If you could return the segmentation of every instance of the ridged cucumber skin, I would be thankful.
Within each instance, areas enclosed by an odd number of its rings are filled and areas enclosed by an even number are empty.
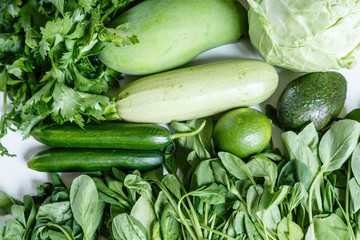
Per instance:
[[[27,162],[27,166],[31,169],[42,172],[73,172],[96,171],[105,171],[109,170],[113,167],[117,167],[121,169],[128,169],[149,170],[161,166],[164,160],[164,156],[161,151],[153,150],[145,151],[147,150],[135,150],[113,149],[99,149],[77,148],[51,148],[42,151],[36,154]]]
[[[247,107],[256,105],[268,99],[275,91],[278,85],[278,81],[279,77],[275,68],[269,64],[263,61],[254,59],[239,59],[173,70],[152,75],[141,78],[129,84],[119,91],[117,98],[116,108],[121,118],[129,122],[169,123],[174,120],[181,121],[209,116],[223,112],[238,107]]]
[[[146,0],[125,12],[112,22],[110,26],[114,28],[122,24],[128,24],[126,31],[136,35],[139,42],[135,44],[131,44],[117,47],[111,43],[104,43],[105,47],[98,56],[104,64],[117,71],[128,74],[137,75],[142,75],[151,74],[167,70],[183,65],[201,53],[213,48],[230,43],[236,42],[248,33],[247,13],[244,7],[236,0]]]
[[[165,147],[171,143],[170,135],[170,131],[166,128],[162,126],[154,124],[118,123],[120,122],[104,122],[100,124],[95,123],[87,124],[82,128],[75,124],[52,125],[36,127],[31,134],[36,140],[48,146],[61,147],[86,148],[105,148],[128,149],[150,150],[161,149]]]

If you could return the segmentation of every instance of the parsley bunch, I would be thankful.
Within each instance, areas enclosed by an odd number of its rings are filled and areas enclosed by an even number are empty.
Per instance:
[[[121,25],[115,28],[107,28],[106,24],[126,9],[135,0],[30,0],[26,1],[16,0],[0,1],[0,89],[3,93],[3,114],[0,121],[0,138],[6,135],[8,129],[22,131],[24,138],[28,137],[32,128],[43,121],[50,121],[60,124],[70,121],[82,126],[87,122],[92,120],[99,121],[119,118],[114,108],[115,101],[105,94],[115,85],[121,77],[121,73],[116,72],[102,64],[96,56],[102,49],[102,42],[112,42],[117,45],[133,44],[137,42],[136,36],[126,31],[126,25]],[[0,155],[11,155],[0,143]],[[6,100],[10,99],[9,106]]]

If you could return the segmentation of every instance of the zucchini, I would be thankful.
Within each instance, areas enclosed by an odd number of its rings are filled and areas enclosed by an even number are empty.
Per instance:
[[[239,59],[229,61],[209,64],[173,70],[152,75],[141,78],[129,84],[119,91],[117,98],[116,108],[121,118],[129,122],[169,123],[173,120],[181,121],[209,116],[223,112],[238,107],[248,107],[261,103],[270,97],[276,89],[278,84],[278,75],[274,67],[263,61],[252,59]]]
[[[127,26],[126,31],[135,34],[139,43],[117,46],[112,43],[103,43],[104,48],[98,56],[103,63],[109,67],[119,72],[135,75],[145,75],[167,70],[183,65],[204,51],[226,44],[236,42],[248,33],[247,13],[244,7],[236,0],[147,0],[141,2],[118,17],[110,23],[110,27]]]
[[[148,150],[161,149],[169,145],[175,138],[195,135],[203,128],[205,123],[198,129],[192,132],[186,133],[179,133],[171,134],[169,130],[165,127],[155,124],[119,123],[121,122],[105,122],[101,123],[88,123],[82,128],[75,124],[51,125],[44,125],[37,127],[32,130],[31,135],[38,141],[48,146],[61,147],[86,148],[105,148],[128,149]]]
[[[106,149],[73,148],[50,148],[37,153],[27,162],[27,166],[31,169],[43,172],[72,172],[95,171],[105,171],[109,170],[113,167],[117,167],[123,169],[128,169],[149,170],[161,166],[164,160],[164,156],[162,152],[157,150],[151,150],[147,151],[143,150]]]

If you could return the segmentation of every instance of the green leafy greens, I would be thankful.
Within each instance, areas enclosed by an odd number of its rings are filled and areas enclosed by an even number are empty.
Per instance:
[[[20,129],[25,137],[29,136],[31,129],[42,121],[50,120],[59,124],[70,121],[82,126],[88,121],[94,120],[98,121],[119,118],[114,109],[114,99],[104,94],[117,85],[117,80],[121,78],[121,74],[104,66],[96,56],[102,50],[102,42],[112,42],[117,46],[136,43],[138,39],[131,33],[126,32],[126,25],[122,25],[115,28],[107,28],[106,24],[125,9],[134,0],[51,0],[37,1],[33,0],[23,1],[4,1],[0,3],[0,55],[0,89],[3,93],[3,114],[0,121],[0,138],[6,135],[8,129]],[[11,155],[0,143],[0,155]],[[11,106],[8,110],[7,100],[10,99]]]
[[[206,118],[207,126],[198,135],[176,140],[175,154],[168,155],[165,164],[167,173],[163,174],[163,167],[145,172],[134,171],[124,172],[116,168],[106,172],[79,175],[73,182],[70,189],[66,189],[57,174],[51,174],[53,183],[45,183],[38,186],[38,196],[25,196],[23,202],[14,199],[0,191],[0,214],[12,214],[15,218],[6,220],[6,226],[0,228],[0,239],[93,239],[98,236],[116,240],[127,239],[145,239],[164,240],[168,239],[251,240],[313,240],[358,239],[360,232],[359,176],[360,142],[360,123],[351,119],[342,119],[334,122],[329,128],[322,132],[317,132],[312,122],[298,133],[289,131],[281,134],[284,145],[284,156],[280,155],[277,149],[267,149],[246,159],[241,159],[227,152],[217,152],[212,143],[212,132],[213,126],[211,118]],[[184,122],[172,122],[178,133],[195,129],[202,123],[203,119]]]

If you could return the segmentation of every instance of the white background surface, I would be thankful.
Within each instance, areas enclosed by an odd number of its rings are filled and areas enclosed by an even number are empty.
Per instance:
[[[39,151],[47,147],[37,142],[32,138],[23,140],[20,132],[10,132],[7,136],[1,140],[3,145],[8,148],[9,152],[18,155],[14,158],[4,157],[0,157],[0,190],[4,191],[14,198],[21,200],[25,194],[36,194],[36,185],[49,180],[49,174],[37,172],[27,168],[26,163],[29,158],[34,154]],[[237,58],[256,58],[261,59],[252,47],[248,39],[238,43],[226,45],[203,53],[185,66],[202,64],[208,62],[214,62]],[[355,56],[358,62],[359,62],[353,70],[341,70],[337,71],[344,75],[348,82],[348,91],[345,106],[340,116],[343,116],[355,108],[360,108],[360,52],[357,52]],[[274,95],[265,102],[253,107],[262,110],[267,102],[275,106],[280,94],[288,82],[296,78],[300,74],[278,68],[278,72],[280,77],[278,88]],[[273,140],[276,146],[281,148],[279,128],[274,128]],[[68,173],[63,175],[64,182],[69,186],[72,180],[77,174]],[[0,112],[2,115],[3,100],[2,93],[0,93]],[[5,219],[9,217],[0,216],[0,226],[5,225]],[[135,77],[131,77],[133,80]]]

